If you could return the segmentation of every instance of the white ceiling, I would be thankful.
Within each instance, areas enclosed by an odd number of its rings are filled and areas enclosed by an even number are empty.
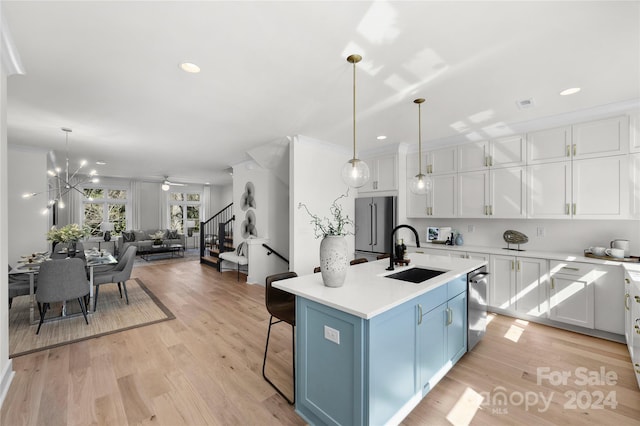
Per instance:
[[[412,99],[423,96],[423,145],[459,137],[473,140],[508,133],[517,123],[640,98],[640,1],[541,2],[309,2],[200,2],[178,1],[108,2],[3,1],[1,6],[27,74],[9,77],[7,115],[8,143],[55,149],[64,159],[64,126],[74,129],[69,139],[70,156],[109,162],[97,168],[100,175],[158,179],[167,174],[172,181],[217,184],[230,182],[223,170],[246,159],[248,150],[285,136],[299,134],[352,147],[352,66],[344,58],[354,52],[365,57],[357,67],[357,112],[358,150],[363,151],[401,142],[417,143],[417,109]],[[177,67],[185,60],[198,64],[203,72],[189,75]],[[558,91],[576,85],[583,89],[577,95],[561,97]],[[516,100],[534,98],[534,108],[519,110]],[[386,141],[375,140],[377,135],[387,135]]]

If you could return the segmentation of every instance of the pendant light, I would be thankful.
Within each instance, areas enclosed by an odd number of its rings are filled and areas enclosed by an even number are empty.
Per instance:
[[[419,195],[425,195],[430,191],[431,187],[431,180],[426,176],[422,173],[422,159],[421,136],[421,104],[425,102],[425,99],[419,98],[412,101],[418,105],[418,119],[419,127],[418,125],[419,153],[419,173],[412,178],[410,185],[410,189],[412,193]]]
[[[344,165],[342,169],[342,180],[349,186],[355,188],[363,187],[369,180],[370,174],[368,165],[363,161],[356,158],[356,64],[362,60],[362,56],[354,54],[347,57],[347,61],[353,64],[353,158],[346,163]]]

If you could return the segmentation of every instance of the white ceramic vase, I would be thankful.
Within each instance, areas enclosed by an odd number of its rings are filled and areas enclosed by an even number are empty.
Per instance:
[[[325,286],[330,287],[338,287],[342,286],[345,280],[349,263],[347,253],[347,242],[344,236],[336,236],[328,235],[323,238],[320,247],[320,263],[321,273]]]

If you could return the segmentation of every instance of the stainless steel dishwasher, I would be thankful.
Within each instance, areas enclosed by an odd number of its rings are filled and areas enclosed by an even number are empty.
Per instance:
[[[468,332],[468,346],[467,350],[471,351],[475,346],[483,337],[486,331],[487,313],[487,277],[489,274],[486,270],[486,265],[471,272],[467,276],[468,293],[467,306]]]

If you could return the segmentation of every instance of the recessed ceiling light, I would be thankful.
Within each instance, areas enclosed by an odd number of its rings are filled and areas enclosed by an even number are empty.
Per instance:
[[[180,68],[184,71],[190,73],[199,73],[200,71],[200,67],[195,64],[187,62],[185,62],[180,64]]]
[[[380,135],[379,137],[378,135],[376,139],[379,140],[385,140],[387,137],[383,135]]]
[[[516,103],[519,109],[526,109],[534,107],[535,104],[533,98],[528,98],[530,99],[524,99],[516,101]]]
[[[96,163],[94,164],[99,165],[106,165],[107,163],[103,161],[96,161]]]
[[[569,88],[564,90],[559,93],[561,96],[565,96],[570,95],[577,93],[581,91],[581,88],[577,87],[573,87],[575,88]]]

